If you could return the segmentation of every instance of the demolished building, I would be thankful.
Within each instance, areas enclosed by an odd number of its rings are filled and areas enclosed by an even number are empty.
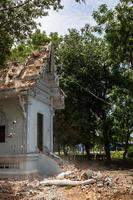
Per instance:
[[[55,109],[60,109],[64,108],[64,95],[62,91],[59,86],[59,80],[56,72],[56,68],[54,62],[54,52],[53,48],[51,44],[47,45],[47,46],[40,48],[41,49],[30,54],[24,64],[22,65],[17,62],[12,63],[6,68],[0,69],[0,174],[25,174],[34,173],[38,172],[38,161],[40,152],[43,152],[46,146],[49,150],[49,151],[53,151],[53,118]]]

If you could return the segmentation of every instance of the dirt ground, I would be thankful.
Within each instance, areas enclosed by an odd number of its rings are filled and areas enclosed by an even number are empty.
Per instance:
[[[0,182],[0,199],[3,200],[133,200],[133,170],[132,166],[127,169],[118,168],[108,167],[103,166],[102,162],[81,161],[83,162],[77,161],[79,162],[66,162],[62,165],[63,171],[72,171],[71,175],[67,177],[67,179],[74,180],[82,180],[84,172],[88,171],[97,177],[97,182],[93,184],[81,186],[71,187],[73,186],[66,186],[62,187],[58,186],[44,186],[39,183],[44,178],[40,176],[34,177],[26,177],[20,180],[20,177],[1,179]],[[104,184],[106,179],[110,180],[110,184]]]

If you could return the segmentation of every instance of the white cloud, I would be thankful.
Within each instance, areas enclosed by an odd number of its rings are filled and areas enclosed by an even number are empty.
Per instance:
[[[63,35],[68,32],[66,31],[70,28],[75,28],[79,29],[85,25],[87,23],[91,24],[91,25],[95,23],[93,17],[91,16],[93,11],[98,9],[97,8],[102,4],[105,3],[110,7],[114,7],[116,4],[118,0],[86,0],[86,4],[83,3],[81,4],[76,3],[74,0],[63,0],[62,2],[64,7],[63,10],[59,10],[58,12],[51,10],[49,12],[49,16],[41,18],[36,21],[39,21],[41,24],[41,29],[44,30],[48,34],[51,32],[57,32],[61,35]]]

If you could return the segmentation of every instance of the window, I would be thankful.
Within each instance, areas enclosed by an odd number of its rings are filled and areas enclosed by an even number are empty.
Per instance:
[[[0,143],[5,143],[5,126],[0,126]]]
[[[5,134],[7,126],[7,122],[5,114],[2,112],[0,112],[0,143],[5,143]]]
[[[41,151],[42,153],[43,149],[43,115],[39,113],[37,113],[37,146],[40,152]]]

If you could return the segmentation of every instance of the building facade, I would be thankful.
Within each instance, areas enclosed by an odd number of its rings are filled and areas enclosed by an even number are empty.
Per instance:
[[[38,51],[36,51],[29,55],[23,66],[16,61],[6,68],[0,70],[0,175],[5,174],[25,174],[34,173],[38,172],[38,161],[40,152],[44,153],[43,152],[46,147],[49,151],[53,151],[53,118],[55,109],[60,109],[64,108],[64,95],[62,91],[59,86],[59,82],[54,62],[52,45],[50,45],[43,47]]]

